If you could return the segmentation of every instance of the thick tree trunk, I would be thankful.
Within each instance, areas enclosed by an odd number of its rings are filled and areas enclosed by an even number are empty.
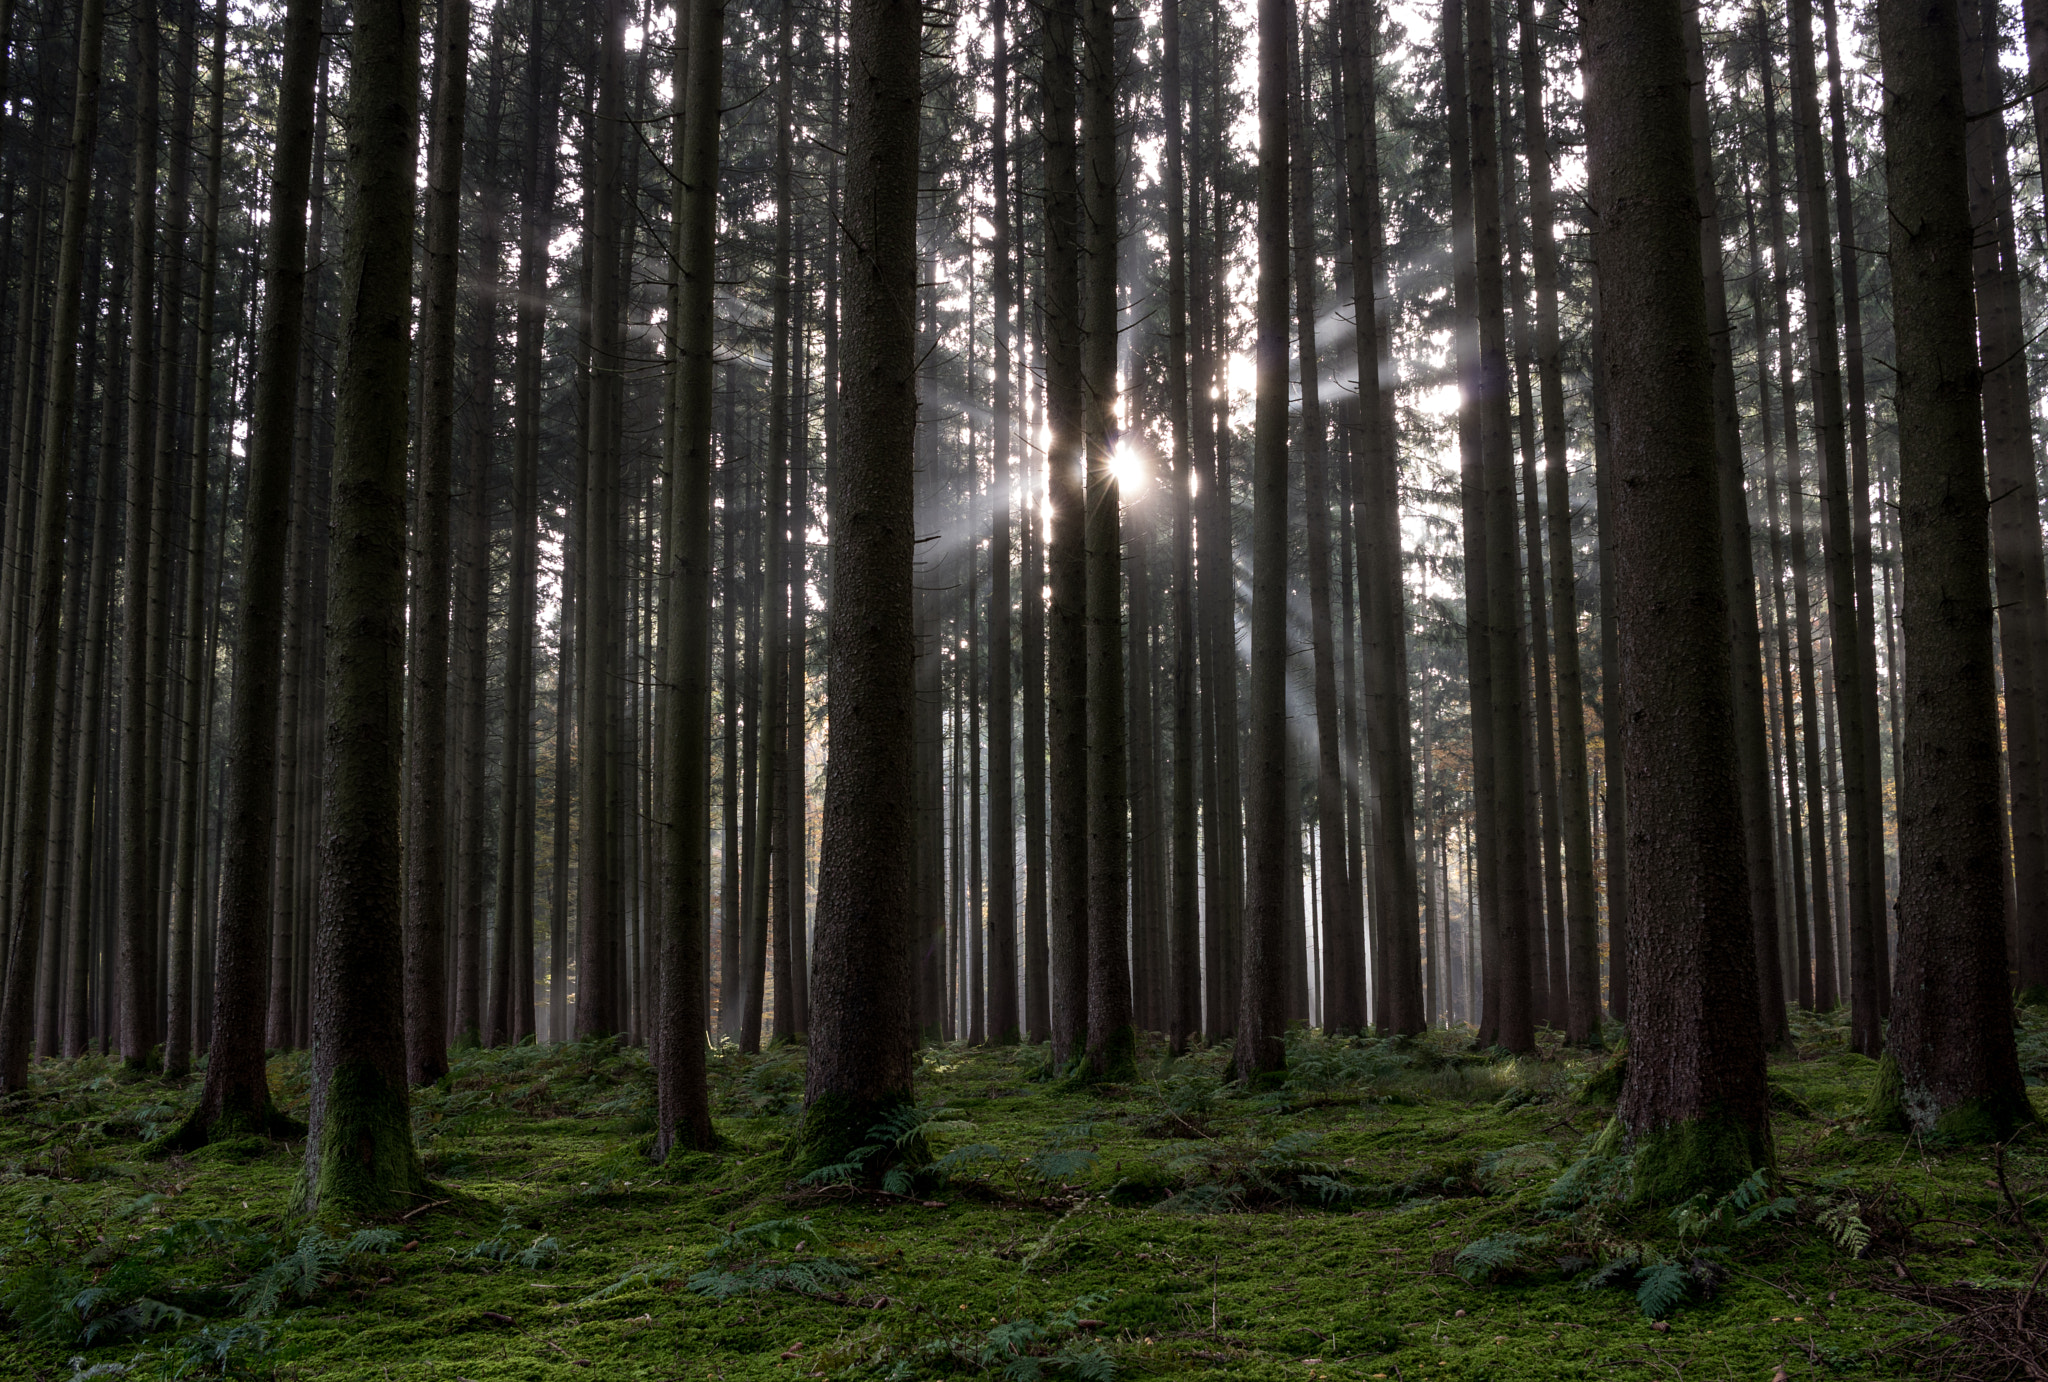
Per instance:
[[[410,1208],[425,1189],[410,1124],[402,1003],[401,728],[405,599],[405,491],[419,62],[417,0],[357,0],[351,40],[347,221],[341,268],[343,313],[337,370],[325,751],[324,865],[315,942],[312,1114],[303,1200],[309,1213],[389,1215]]]
[[[1629,905],[1632,969],[1630,1069],[1616,1123],[1634,1161],[1634,1196],[1666,1202],[1737,1182],[1772,1156],[1747,888],[1718,509],[1710,342],[1701,263],[1680,0],[1588,0],[1580,12],[1586,71],[1590,201],[1597,229],[1616,481],[1612,494],[1625,700],[1628,815],[1633,830]]]
[[[2005,726],[2016,930],[2017,986],[2024,991],[2048,985],[2048,799],[2044,799],[2041,699],[2048,661],[2048,615],[2023,307],[2013,224],[2013,200],[2005,166],[2007,142],[1998,58],[1997,4],[1960,0],[1963,98],[1972,114],[1967,134],[1969,215],[1977,231],[1973,244],[1978,346],[1983,369],[1982,414],[1992,507],[1991,527]]]
[[[850,72],[844,245],[848,256],[841,347],[842,436],[831,527],[834,537],[829,696],[834,707],[819,878],[810,1057],[797,1161],[817,1165],[834,1162],[863,1141],[875,1120],[911,1101],[915,1047],[910,964],[910,796],[914,426],[917,414],[914,328],[905,312],[915,278],[921,9],[909,0],[851,0],[848,28]]]
[[[1906,586],[1904,608],[1906,721],[1900,773],[1900,955],[1888,1046],[1872,1107],[1880,1116],[1914,1131],[1970,1140],[2001,1140],[2035,1118],[2020,1074],[2007,991],[1997,689],[1990,590],[1984,576],[1992,555],[1972,314],[1972,214],[1964,74],[1951,0],[1879,0],[1879,46],[1886,92],[1884,119],[1900,438],[1900,518]]]

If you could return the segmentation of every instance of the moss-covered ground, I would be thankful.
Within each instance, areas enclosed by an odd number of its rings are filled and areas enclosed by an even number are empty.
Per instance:
[[[1249,1095],[1226,1086],[1227,1050],[1170,1060],[1148,1044],[1135,1082],[1089,1089],[1046,1078],[1043,1048],[929,1050],[920,1079],[922,1136],[938,1166],[875,1191],[846,1181],[791,1184],[784,1153],[801,1097],[802,1049],[711,1056],[722,1153],[648,1164],[652,1085],[644,1053],[607,1044],[468,1053],[439,1087],[415,1094],[415,1132],[437,1197],[395,1224],[306,1224],[287,1217],[304,1148],[249,1139],[159,1161],[143,1152],[189,1108],[199,1086],[126,1081],[103,1059],[43,1065],[37,1086],[0,1112],[0,1379],[205,1375],[386,1379],[1210,1376],[1272,1379],[1787,1378],[1905,1374],[1963,1335],[1948,1360],[1987,1378],[1967,1315],[2029,1305],[2038,1320],[2048,1214],[2048,1135],[2030,1131],[2005,1148],[1936,1148],[1859,1123],[1875,1064],[1846,1051],[1838,1024],[1805,1020],[1794,1049],[1773,1059],[1777,1180],[1681,1210],[1625,1210],[1610,1167],[1580,1159],[1611,1113],[1595,1079],[1606,1057],[1547,1045],[1538,1058],[1488,1059],[1453,1032],[1406,1043],[1295,1038],[1285,1086]],[[2036,1108],[2048,1115],[2048,1020],[2023,1027]],[[304,1115],[304,1057],[278,1057],[270,1072],[281,1106]]]

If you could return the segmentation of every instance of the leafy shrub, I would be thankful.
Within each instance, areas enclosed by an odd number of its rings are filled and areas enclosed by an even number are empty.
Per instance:
[[[721,1300],[740,1295],[785,1291],[808,1296],[826,1296],[863,1274],[863,1268],[853,1260],[808,1252],[809,1248],[823,1239],[810,1218],[768,1220],[724,1234],[709,1255],[709,1266],[689,1276],[687,1285],[691,1292]]]

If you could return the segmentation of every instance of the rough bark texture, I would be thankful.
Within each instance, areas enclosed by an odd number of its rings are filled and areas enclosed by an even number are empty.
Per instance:
[[[708,935],[710,793],[708,747],[710,692],[709,648],[713,543],[711,518],[716,194],[725,0],[694,0],[688,12],[687,55],[679,57],[677,79],[686,103],[681,113],[674,236],[678,280],[674,402],[678,411],[669,466],[673,521],[662,545],[670,570],[672,608],[663,692],[665,797],[659,955],[660,998],[654,1029],[657,1107],[656,1154],[665,1157],[678,1147],[704,1149],[714,1142],[703,1053],[706,1018],[702,972]]]
[[[1879,46],[1887,97],[1884,116],[1900,435],[1900,524],[1904,573],[1904,741],[1901,747],[1899,957],[1889,1042],[1873,1104],[1880,1116],[1918,1132],[1969,1140],[1999,1140],[2034,1117],[2020,1073],[2006,988],[1999,734],[1989,566],[1991,547],[1980,407],[1981,378],[1972,348],[1972,218],[1966,182],[1965,104],[1953,0],[1879,0]]]
[[[812,1023],[804,1112],[793,1155],[799,1164],[828,1164],[862,1142],[875,1119],[911,1101],[915,1051],[911,966],[911,831],[913,483],[916,362],[911,302],[915,282],[921,8],[911,0],[850,0],[848,19],[848,102],[841,364],[842,433],[831,522],[834,539],[828,694],[833,705],[816,917]]]
[[[991,0],[991,22],[994,34],[993,204],[991,254],[994,327],[993,436],[995,476],[990,531],[989,663],[988,670],[988,776],[989,850],[987,1037],[997,1044],[1013,1044],[1019,1037],[1014,797],[1012,763],[1014,732],[1012,699],[1011,538],[1022,470],[1013,456],[1013,374],[1011,316],[1014,305],[1010,197],[1008,0]],[[1027,582],[1024,596],[1035,603],[1039,592]],[[1025,506],[1024,522],[1030,524],[1032,508]]]
[[[357,0],[352,36],[346,232],[341,266],[343,314],[337,373],[328,649],[324,866],[314,942],[312,1108],[304,1207],[328,1214],[390,1215],[410,1208],[426,1188],[410,1129],[402,1003],[401,737],[405,606],[406,458],[419,63],[417,0]]]
[[[1763,1045],[1758,1024],[1717,504],[1712,382],[1690,132],[1681,0],[1587,0],[1580,11],[1586,73],[1590,205],[1595,219],[1614,470],[1612,505],[1626,740],[1631,986],[1630,1068],[1616,1122],[1633,1158],[1637,1197],[1668,1201],[1733,1184],[1771,1156]]]

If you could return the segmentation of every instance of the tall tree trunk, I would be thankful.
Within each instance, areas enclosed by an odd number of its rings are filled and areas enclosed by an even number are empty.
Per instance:
[[[678,413],[668,465],[672,522],[661,543],[671,585],[672,619],[662,684],[665,781],[659,962],[660,992],[653,1038],[656,1052],[656,1154],[665,1157],[677,1146],[707,1150],[714,1144],[702,1047],[706,1023],[701,975],[708,932],[709,766],[712,428],[714,401],[713,309],[717,263],[715,225],[724,42],[724,0],[692,0],[685,43],[675,59],[680,104],[674,237],[677,307],[674,397]]]
[[[834,706],[819,877],[810,1059],[797,1161],[827,1165],[862,1143],[874,1121],[911,1101],[915,1046],[910,965],[910,803],[914,425],[917,417],[915,335],[907,312],[916,270],[921,8],[910,0],[851,0],[847,60],[857,77],[849,94],[844,245],[853,269],[846,275],[841,348],[842,437],[831,525],[834,541],[828,696]]]
[[[1902,554],[1907,582],[1904,610],[1906,723],[1900,774],[1900,960],[1889,1042],[1872,1108],[1889,1122],[1951,1138],[2000,1141],[2035,1118],[2020,1074],[2007,991],[1997,695],[1991,598],[1984,573],[1992,555],[1972,314],[1973,234],[1964,72],[1951,0],[1879,0],[1879,44],[1886,95],[1884,119],[1897,370]]]
[[[1841,767],[1847,820],[1848,926],[1851,959],[1852,1047],[1874,1057],[1882,1046],[1881,1019],[1886,1002],[1884,877],[1872,862],[1882,851],[1872,832],[1881,830],[1881,764],[1872,761],[1870,733],[1875,716],[1874,655],[1870,645],[1870,610],[1858,608],[1850,486],[1831,247],[1827,236],[1825,184],[1810,0],[1791,0],[1791,56],[1800,233],[1808,331],[1808,365],[1823,483],[1823,539],[1834,675],[1841,726]],[[1865,506],[1867,495],[1859,489],[1852,501]]]
[[[1018,504],[1023,468],[1013,460],[1013,413],[1011,313],[1014,307],[1010,197],[1008,0],[990,0],[994,48],[993,61],[991,286],[993,301],[993,502],[991,506],[988,699],[988,783],[989,851],[987,1036],[997,1044],[1013,1044],[1020,1036],[1017,977],[1016,832],[1012,763],[1014,732],[1012,699],[1011,538],[1014,512],[1021,512],[1028,527],[1033,507]],[[1036,601],[1039,591],[1027,581],[1023,588],[1026,601]]]
[[[1992,504],[1992,542],[2006,739],[2017,950],[2018,987],[2024,991],[2048,985],[2048,801],[2044,799],[2041,699],[2048,658],[2048,612],[2031,412],[2031,393],[2010,184],[2005,171],[2006,141],[1996,4],[1960,0],[1963,100],[1976,116],[1967,124],[1969,213],[1975,227],[1974,260],[1978,344],[1983,371],[1982,416]]]
[[[134,16],[133,181],[129,324],[130,334],[126,452],[126,525],[124,529],[120,810],[119,947],[116,968],[119,1049],[125,1065],[134,1072],[155,1067],[161,1030],[157,985],[156,893],[151,838],[150,708],[156,703],[149,691],[149,606],[155,415],[156,319],[154,298],[159,125],[158,14],[147,8]]]
[[[1493,762],[1497,864],[1499,1025],[1496,1042],[1509,1051],[1533,1050],[1530,928],[1542,911],[1528,895],[1530,868],[1526,782],[1529,765],[1522,694],[1524,672],[1514,514],[1514,481],[1508,408],[1508,371],[1502,254],[1500,160],[1493,107],[1497,96],[1491,0],[1470,0],[1465,12],[1476,257],[1475,299],[1479,338],[1476,403],[1485,501],[1484,520],[1488,634],[1492,679]]]
[[[1746,924],[1748,902],[1718,510],[1711,360],[1691,148],[1682,0],[1586,0],[1580,13],[1586,73],[1589,198],[1596,221],[1616,483],[1612,494],[1625,700],[1628,814],[1633,832],[1630,866],[1631,1047],[1617,1124],[1633,1159],[1635,1198],[1666,1202],[1735,1183],[1772,1158],[1763,1047],[1757,1016],[1753,939]]]
[[[1052,1059],[1062,1067],[1080,1053],[1087,1039],[1088,932],[1086,542],[1083,473],[1083,336],[1080,246],[1082,210],[1078,151],[1075,140],[1077,0],[1052,0],[1042,20],[1041,135],[1045,160],[1044,245],[1042,255],[1049,526],[1048,727],[1050,783],[1048,944],[1050,963]]]
[[[1480,356],[1475,259],[1475,187],[1471,159],[1471,115],[1463,0],[1445,0],[1441,15],[1445,94],[1451,163],[1456,365],[1460,382],[1459,434],[1462,534],[1477,880],[1476,909],[1480,943],[1480,976],[1483,993],[1477,1035],[1482,1046],[1496,1043],[1500,1027],[1499,957],[1498,932],[1502,910],[1499,867],[1498,758],[1486,535],[1486,501],[1480,421]]]
[[[1285,1067],[1287,890],[1300,882],[1287,876],[1295,813],[1286,800],[1286,657],[1289,386],[1287,365],[1289,286],[1288,80],[1294,0],[1260,0],[1258,11],[1257,105],[1258,125],[1257,219],[1256,382],[1252,492],[1253,496],[1250,745],[1247,754],[1246,892],[1240,965],[1242,988],[1234,1062],[1237,1076],[1247,1082]]]
[[[1768,219],[1771,236],[1779,363],[1779,391],[1783,412],[1790,557],[1805,743],[1804,770],[1807,792],[1815,1003],[1822,1012],[1833,1009],[1837,1001],[1833,911],[1830,905],[1828,860],[1831,832],[1822,793],[1820,727],[1822,701],[1813,658],[1810,601],[1810,567],[1805,532],[1805,495],[1800,480],[1797,404],[1793,383],[1793,346],[1789,306],[1790,259],[1783,223],[1783,197],[1780,185],[1775,89],[1772,83],[1767,31],[1760,13],[1757,21],[1764,100]]]
[[[1050,1041],[1052,1029],[1050,994],[1047,757],[1046,571],[1045,516],[1037,468],[1020,462],[1018,469],[1025,498],[1020,506],[1022,537],[1021,655],[1023,727],[1020,740],[1024,782],[1025,883],[1023,941],[1023,1034],[1033,1044]],[[1022,328],[1031,318],[1023,288],[1027,256],[1020,250],[1016,257],[1020,333],[1028,347],[1017,352],[1028,390],[1031,333]],[[1015,244],[1025,244],[1021,160],[1019,161]],[[1043,358],[1043,331],[1037,333]]]
[[[347,223],[341,268],[343,313],[337,369],[325,752],[324,864],[314,941],[312,1115],[303,1198],[306,1208],[330,1214],[393,1214],[411,1207],[426,1188],[411,1134],[402,1006],[402,874],[399,832],[405,595],[406,459],[419,64],[417,0],[357,0],[351,42]]]
[[[1201,1027],[1202,999],[1195,804],[1197,779],[1195,687],[1198,631],[1195,624],[1192,485],[1195,477],[1188,368],[1188,312],[1184,112],[1181,71],[1180,5],[1175,1],[1162,9],[1165,212],[1167,252],[1167,311],[1166,406],[1173,439],[1174,468],[1170,480],[1173,497],[1173,779],[1167,1027],[1170,1049],[1180,1054]],[[992,818],[1005,819],[991,799]]]
[[[68,492],[70,487],[80,301],[93,155],[96,151],[104,14],[100,0],[83,0],[79,17],[77,69],[52,306],[51,339],[53,345],[38,468],[34,565],[29,588],[28,651],[20,747],[13,872],[5,927],[9,939],[0,998],[0,1092],[15,1093],[26,1085],[33,1031],[34,980],[39,953],[50,802],[47,785],[51,764],[61,632],[60,618]]]
[[[1535,292],[1535,354],[1544,449],[1550,594],[1557,693],[1559,821],[1563,847],[1568,988],[1564,1013],[1566,1039],[1576,1044],[1598,1040],[1600,1011],[1597,910],[1593,873],[1590,801],[1569,486],[1568,436],[1564,409],[1559,318],[1559,262],[1555,234],[1550,142],[1544,107],[1543,55],[1533,0],[1518,0],[1524,150],[1529,167],[1532,275]]]
[[[1305,110],[1309,68],[1297,45],[1291,45],[1292,99],[1288,110],[1291,151],[1291,217],[1294,225],[1293,268],[1301,395],[1301,415],[1314,709],[1316,720],[1316,821],[1325,845],[1320,863],[1323,945],[1324,1030],[1355,1032],[1367,1026],[1366,979],[1362,910],[1353,899],[1359,894],[1350,875],[1346,841],[1342,731],[1337,708],[1336,651],[1331,611],[1330,498],[1325,427],[1319,391],[1316,322],[1317,275],[1312,179]]]
[[[606,1035],[625,1030],[624,996],[617,984],[622,926],[614,883],[613,776],[610,725],[615,670],[613,540],[616,512],[617,454],[614,442],[620,396],[622,306],[618,256],[621,147],[625,91],[624,32],[629,12],[624,0],[605,0],[591,141],[593,174],[588,245],[590,359],[587,410],[580,450],[578,655],[579,828],[578,971],[575,1029],[579,1038]]]
[[[1706,68],[1696,9],[1684,11],[1691,98],[1689,108],[1705,302],[1712,355],[1717,484],[1731,656],[1733,709],[1761,1030],[1768,1048],[1789,1041],[1780,956],[1778,902],[1769,778],[1770,767],[1761,644],[1743,460],[1722,249],[1719,190],[1712,161],[1713,129],[1706,98]]]
[[[424,255],[421,291],[419,441],[411,542],[411,597],[406,845],[405,1009],[408,1078],[415,1085],[431,1084],[447,1070],[445,974],[447,793],[451,762],[447,699],[450,673],[449,606],[452,586],[450,498],[454,457],[457,276],[471,22],[470,0],[444,0],[435,25],[434,84],[430,113]],[[477,1040],[479,1018],[474,1004],[457,1003],[456,1042],[463,1045]],[[458,947],[457,991],[473,998],[476,987]]]
[[[1122,1080],[1134,1069],[1136,1034],[1131,1005],[1131,970],[1126,941],[1129,846],[1122,572],[1121,491],[1116,472],[1118,297],[1116,70],[1113,0],[1080,0],[1083,35],[1081,135],[1082,248],[1086,265],[1082,318],[1085,451],[1086,793],[1087,1058],[1094,1079]]]

